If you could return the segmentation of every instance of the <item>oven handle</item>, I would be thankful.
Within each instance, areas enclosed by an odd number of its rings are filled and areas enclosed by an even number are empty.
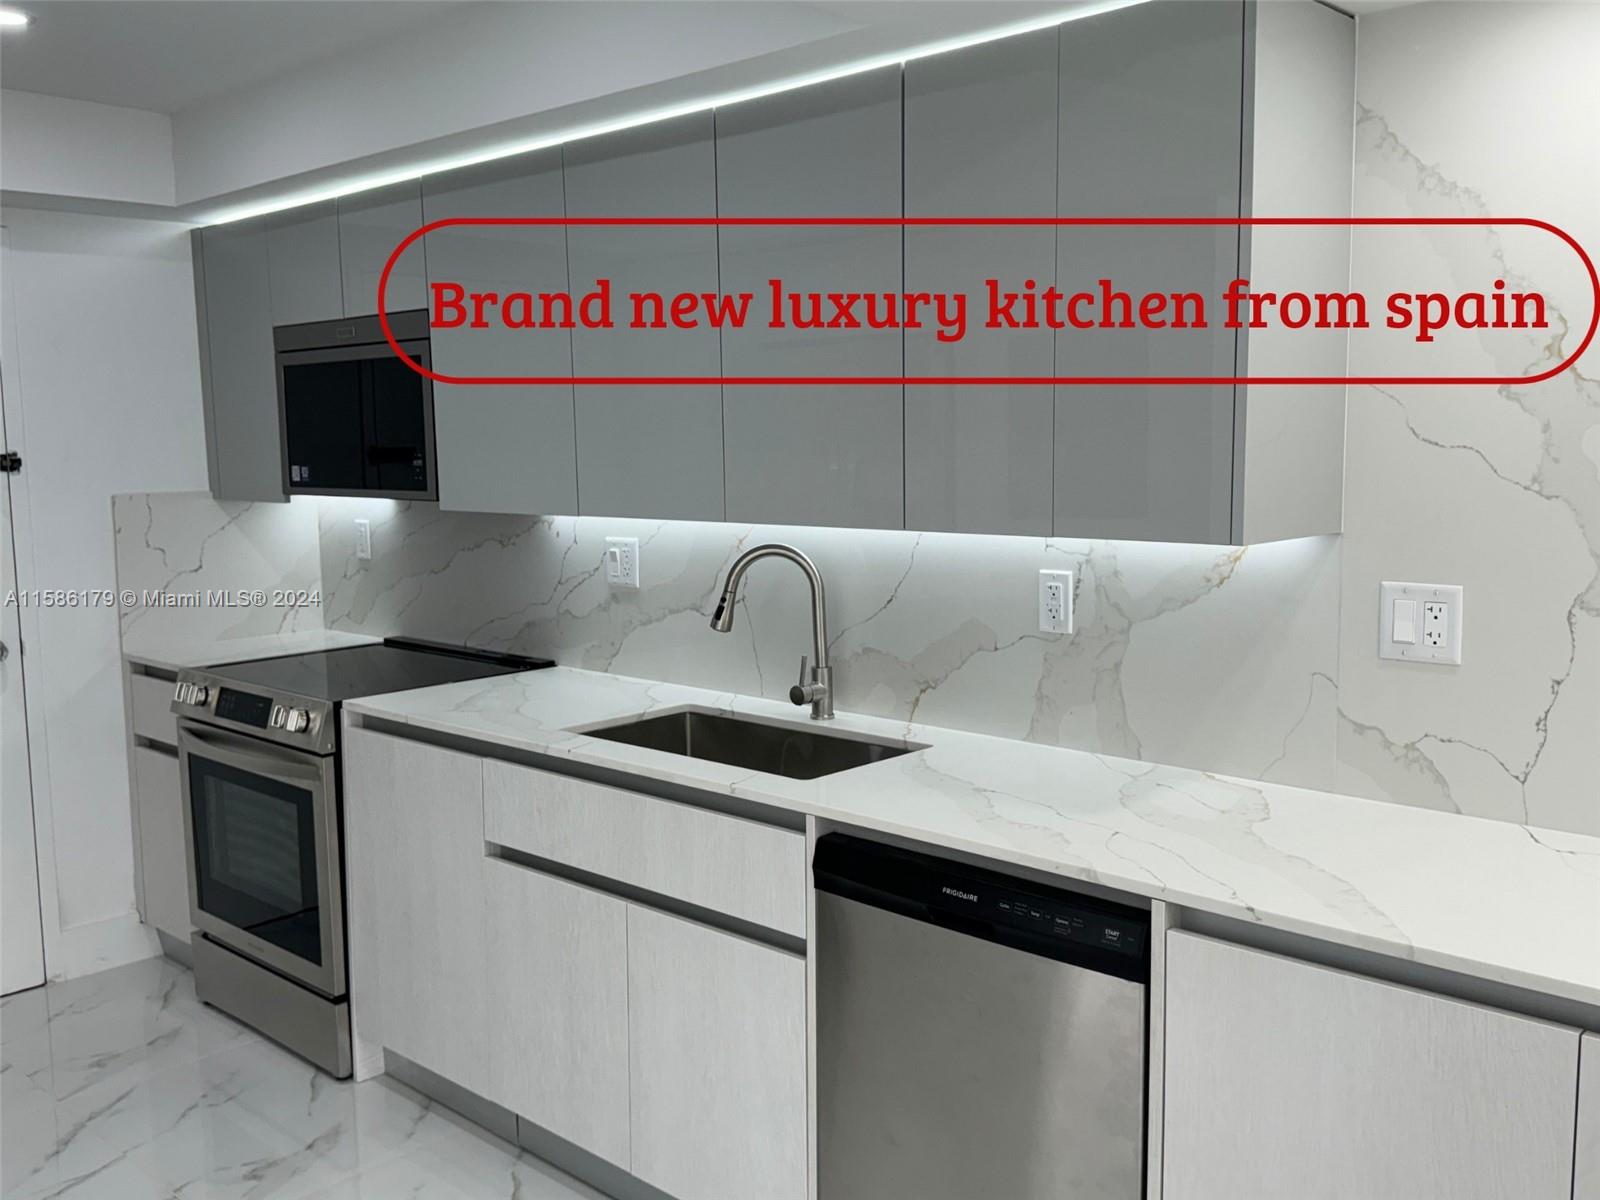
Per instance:
[[[296,749],[277,748],[255,739],[183,720],[179,724],[179,752],[198,751],[213,759],[241,770],[318,785],[323,781],[323,766],[321,758]]]

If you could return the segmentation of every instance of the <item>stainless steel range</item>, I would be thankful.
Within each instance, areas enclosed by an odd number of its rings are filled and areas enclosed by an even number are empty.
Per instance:
[[[471,651],[407,639],[389,639],[379,643],[180,672],[172,709],[178,721],[196,988],[202,1000],[230,1013],[342,1079],[351,1072],[340,802],[339,709],[344,700],[551,666],[547,660]]]

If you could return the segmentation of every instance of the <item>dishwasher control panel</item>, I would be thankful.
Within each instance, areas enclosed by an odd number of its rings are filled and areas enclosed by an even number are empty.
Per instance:
[[[992,896],[993,920],[1137,958],[1144,954],[1147,923],[1085,910],[1075,902],[1064,904],[1059,900],[998,891]]]
[[[831,833],[818,841],[813,866],[815,885],[819,890],[1033,952],[1129,978],[1142,978],[1148,973],[1149,917],[1146,910],[1071,891],[1035,884],[994,871],[848,835]]]

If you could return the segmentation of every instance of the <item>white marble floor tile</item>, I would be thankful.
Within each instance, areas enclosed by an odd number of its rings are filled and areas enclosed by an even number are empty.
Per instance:
[[[191,1063],[230,1046],[259,1042],[257,1034],[199,1003],[188,971],[166,960],[152,959],[44,988],[47,1017],[45,1025],[5,1043],[6,1064],[16,1063],[32,1082],[62,1102],[100,1085],[129,1085],[174,1066]]]
[[[339,1082],[196,1000],[190,973],[168,961],[153,960],[7,998],[0,1012],[4,1059],[0,1079],[0,1195],[6,1200],[384,1200],[397,1196],[473,1200],[515,1196],[523,1200],[598,1200],[596,1194],[391,1079]]]

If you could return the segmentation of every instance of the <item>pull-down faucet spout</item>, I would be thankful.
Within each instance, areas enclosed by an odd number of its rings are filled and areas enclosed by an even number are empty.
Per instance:
[[[732,631],[736,595],[744,574],[755,561],[769,557],[785,558],[800,568],[807,578],[811,593],[813,650],[811,656],[802,658],[799,681],[789,692],[790,701],[798,706],[810,702],[812,720],[832,720],[834,713],[826,622],[824,583],[818,569],[809,557],[797,548],[783,544],[765,544],[745,552],[730,567],[711,622],[711,628],[721,634]]]

